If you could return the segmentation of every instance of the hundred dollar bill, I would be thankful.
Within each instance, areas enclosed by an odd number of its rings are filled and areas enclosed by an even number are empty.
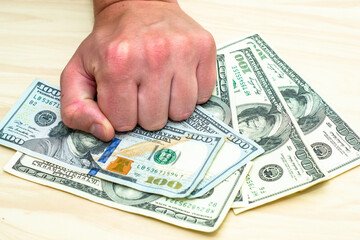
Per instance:
[[[217,72],[218,74],[215,88],[209,101],[201,106],[196,108],[192,116],[187,120],[182,122],[183,126],[203,132],[212,133],[216,133],[227,137],[226,141],[200,183],[188,198],[195,198],[201,196],[210,190],[219,183],[225,179],[231,174],[249,161],[263,152],[263,149],[251,140],[240,135],[230,127],[232,126],[231,119],[230,101],[233,101],[232,91],[229,90],[227,86],[227,77],[225,60],[225,56],[221,54],[217,56]],[[220,122],[212,118],[217,118]]]
[[[8,172],[16,176],[44,185],[59,189],[104,205],[125,211],[134,213],[158,219],[165,222],[183,227],[200,231],[211,232],[216,230],[223,221],[228,212],[234,198],[244,180],[250,165],[237,171],[207,194],[201,198],[192,200],[186,199],[173,199],[143,192],[107,181],[93,176],[78,172],[17,152],[7,164],[4,169]]]
[[[217,79],[212,95],[208,101],[201,106],[204,108],[215,117],[223,122],[228,126],[232,127],[231,116],[231,106],[230,102],[232,101],[232,93],[227,86],[227,73],[225,61],[225,54],[217,54]]]
[[[265,149],[265,153],[254,160],[252,168],[247,177],[243,189],[248,195],[248,202],[247,207],[255,207],[301,190],[325,180],[326,176],[320,165],[316,156],[303,139],[303,135],[297,123],[291,121],[291,116],[271,85],[252,52],[249,48],[234,51],[227,55],[226,59],[228,68],[232,75],[234,81],[239,84],[246,83],[250,87],[235,92],[235,105],[232,107],[234,127],[242,134],[248,137],[256,142]],[[242,201],[240,206],[244,206],[244,201]],[[236,201],[232,206],[236,208]],[[233,82],[228,82],[230,86]]]
[[[310,143],[312,148],[329,174],[329,177],[334,177],[356,166],[360,165],[360,140],[359,136],[322,98],[315,90],[281,58],[277,54],[269,45],[257,34],[256,34],[227,43],[218,49],[221,52],[228,52],[249,46],[255,54],[257,59],[265,73],[273,85],[277,86],[290,109],[305,135],[305,139]],[[238,83],[234,83],[236,89],[252,87],[244,81],[242,86]]]
[[[258,144],[235,131],[235,130],[224,123],[215,119],[214,115],[208,113],[205,109],[200,106],[194,109],[194,113],[185,121],[174,123],[169,123],[169,125],[174,124],[180,124],[184,127],[202,132],[217,134],[226,137],[225,143],[219,151],[206,173],[204,177],[194,191],[187,198],[194,198],[199,197],[205,194],[215,186],[231,175],[231,174],[250,161],[264,152],[264,151]]]
[[[60,92],[59,88],[39,80],[35,80],[12,108],[0,124],[0,144],[7,146],[33,156],[70,169],[96,176],[103,179],[125,185],[141,191],[159,194],[170,197],[184,197],[189,195],[201,181],[224,142],[224,137],[202,133],[184,128],[179,124],[175,127],[166,126],[160,131],[149,132],[137,127],[133,131],[125,133],[116,133],[114,140],[108,143],[103,142],[89,134],[67,128],[60,119]]]

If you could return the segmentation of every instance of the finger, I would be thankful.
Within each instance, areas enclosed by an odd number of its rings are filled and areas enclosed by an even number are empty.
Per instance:
[[[200,49],[200,57],[196,73],[197,80],[199,88],[198,89],[198,93],[197,104],[201,104],[207,101],[210,97],[213,91],[216,81],[216,47],[215,42],[211,34],[209,33],[202,38],[200,44],[197,49]]]
[[[115,130],[120,132],[132,130],[136,126],[137,120],[137,81],[132,79],[127,78],[125,75],[120,72],[117,74],[107,75],[109,76],[104,75],[97,77],[98,87],[98,96],[97,100],[100,108],[111,123]]]
[[[138,96],[138,122],[144,129],[152,131],[161,129],[165,126],[168,120],[168,114],[170,94],[171,81],[172,77],[168,72],[164,73],[160,75],[150,73],[146,80],[144,78],[139,87]]]
[[[88,76],[84,73],[83,68],[79,60],[73,57],[65,68],[61,75],[60,83],[61,85],[61,114],[63,122],[69,127],[91,133],[98,138],[104,141],[110,141],[114,136],[114,129],[108,120],[101,111],[94,99],[96,92],[96,83]]]
[[[184,66],[176,72],[172,82],[171,89],[171,96],[169,110],[169,117],[175,121],[179,121],[187,119],[193,112],[196,105],[198,92],[198,86],[196,78],[196,69],[190,69]]]

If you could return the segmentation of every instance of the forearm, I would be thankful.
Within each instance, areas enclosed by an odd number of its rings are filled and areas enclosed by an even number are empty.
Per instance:
[[[140,1],[138,0],[93,0],[94,12],[95,17],[98,13],[99,13],[104,9],[109,6],[115,3],[121,2],[136,1]],[[145,1],[154,1],[171,2],[177,2],[177,0],[142,0]]]

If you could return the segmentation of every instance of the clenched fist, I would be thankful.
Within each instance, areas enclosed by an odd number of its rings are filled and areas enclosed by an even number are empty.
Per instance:
[[[93,30],[81,44],[63,71],[61,78],[61,112],[64,123],[71,128],[78,129],[91,133],[103,141],[108,141],[112,139],[115,131],[125,131],[132,130],[137,124],[148,130],[160,130],[167,122],[168,118],[177,121],[187,119],[192,113],[196,104],[204,103],[210,96],[216,82],[216,48],[213,36],[182,11],[176,1],[142,1],[130,0],[126,1],[94,0],[95,21]]]

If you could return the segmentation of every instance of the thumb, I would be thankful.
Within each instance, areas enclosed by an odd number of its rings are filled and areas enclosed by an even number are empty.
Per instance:
[[[96,95],[97,87],[96,83],[93,78],[86,74],[80,60],[75,55],[69,62],[61,74],[60,84],[61,88],[61,116],[64,124],[71,128],[78,129],[92,134],[103,141],[110,141],[114,136],[114,129],[109,121],[102,112],[94,99]]]

